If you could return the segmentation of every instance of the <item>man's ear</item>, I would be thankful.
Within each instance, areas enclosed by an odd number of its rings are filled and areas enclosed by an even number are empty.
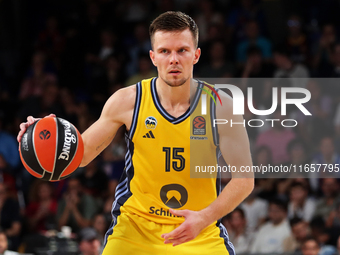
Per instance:
[[[195,52],[195,55],[194,59],[193,64],[196,64],[199,60],[201,53],[201,49],[199,48],[197,48]]]
[[[157,67],[157,63],[155,61],[155,54],[151,49],[149,52],[150,58],[153,64],[153,65]]]

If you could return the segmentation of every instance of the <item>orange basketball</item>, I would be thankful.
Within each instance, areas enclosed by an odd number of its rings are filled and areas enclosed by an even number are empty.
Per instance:
[[[66,178],[77,169],[81,162],[83,157],[84,149],[83,141],[81,136],[77,129],[69,122],[61,118],[53,117],[45,117],[28,127],[21,140],[19,147],[21,161],[29,173],[38,178],[48,181],[58,181]]]

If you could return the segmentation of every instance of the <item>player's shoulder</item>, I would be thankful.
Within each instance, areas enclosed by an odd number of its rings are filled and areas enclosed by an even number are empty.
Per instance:
[[[132,86],[125,87],[118,90],[110,96],[111,97],[107,100],[107,104],[108,104],[111,106],[124,107],[124,106],[128,107],[131,106],[133,107],[135,102],[136,96],[136,85],[130,85]]]
[[[134,109],[135,102],[136,96],[136,85],[130,85],[132,86],[125,87],[118,90],[110,96],[110,97],[105,104],[104,108],[103,109],[103,115],[110,117],[120,118],[120,115],[122,115],[121,117],[130,112]]]

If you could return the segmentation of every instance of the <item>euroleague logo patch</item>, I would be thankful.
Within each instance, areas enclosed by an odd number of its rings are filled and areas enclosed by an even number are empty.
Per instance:
[[[41,140],[45,140],[49,139],[51,135],[50,131],[46,130],[44,130],[39,133],[39,137]]]
[[[145,121],[146,128],[149,129],[155,129],[157,125],[157,121],[156,118],[155,118],[151,116],[149,117],[147,117]]]
[[[204,118],[205,117],[200,116],[196,116],[193,120],[193,135],[205,135],[206,133],[206,122]]]

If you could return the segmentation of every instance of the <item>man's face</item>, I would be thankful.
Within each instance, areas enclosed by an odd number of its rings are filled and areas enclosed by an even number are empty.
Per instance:
[[[98,239],[94,239],[92,240],[84,240],[80,242],[79,249],[83,255],[99,255],[100,247],[100,243]]]
[[[174,31],[170,32],[166,31],[156,31],[153,37],[153,50],[150,51],[150,57],[153,63],[157,68],[159,77],[167,84],[174,87],[181,86],[191,78],[192,78],[193,69],[193,65],[197,63],[200,55],[200,49],[196,49],[193,36],[190,30],[187,29],[182,31]]]
[[[268,213],[269,218],[274,225],[280,224],[286,217],[286,212],[277,205],[275,204],[270,204],[269,208]]]
[[[310,240],[308,241],[303,245],[302,250],[302,254],[305,255],[317,255],[319,254],[319,250],[320,250],[319,246],[314,240]]]
[[[308,226],[309,225],[304,222],[299,222],[292,227],[292,231],[293,235],[298,242],[300,242],[304,241],[307,237],[309,233]]]

